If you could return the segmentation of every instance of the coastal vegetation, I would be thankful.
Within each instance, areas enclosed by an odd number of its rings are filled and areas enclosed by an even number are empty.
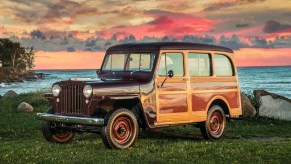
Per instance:
[[[32,47],[28,48],[23,47],[20,43],[11,41],[12,40],[6,39],[1,39],[0,37],[0,82],[8,82],[19,81],[27,77],[27,76],[31,76],[30,72],[27,71],[31,70],[34,66],[34,50]]]
[[[254,94],[249,92],[250,93],[244,93],[248,98],[250,101],[252,105],[255,109],[256,111],[256,115],[259,116],[259,111],[261,104],[262,106],[262,101],[260,96]]]
[[[16,97],[7,97],[0,99],[0,163],[129,163],[137,162],[148,163],[194,163],[291,163],[291,122],[257,117],[245,120],[228,120],[226,130],[224,136],[219,140],[204,140],[201,135],[199,130],[192,125],[186,126],[166,128],[156,132],[141,132],[138,139],[133,148],[121,151],[117,150],[110,150],[104,147],[100,134],[81,134],[76,136],[73,141],[67,144],[53,144],[48,142],[42,137],[40,123],[35,116],[37,112],[45,112],[49,107],[43,92],[30,93],[21,94]],[[35,107],[32,113],[17,112],[17,106],[24,101]]]
[[[0,37],[0,59],[2,63],[2,67],[10,67],[14,69],[32,69],[34,66],[34,51],[32,47],[30,48],[24,48],[20,43],[11,41],[12,40],[6,39],[1,39]]]

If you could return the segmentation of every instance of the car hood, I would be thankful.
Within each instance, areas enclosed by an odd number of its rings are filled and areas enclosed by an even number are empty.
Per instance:
[[[98,79],[100,78],[93,79],[89,79],[79,78],[77,79],[71,79],[70,81],[80,82],[92,86],[94,95],[110,95],[129,94],[138,94],[139,92],[139,84],[136,80],[124,79]]]

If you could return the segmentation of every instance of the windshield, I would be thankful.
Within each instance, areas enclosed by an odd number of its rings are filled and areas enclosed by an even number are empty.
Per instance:
[[[106,56],[102,70],[107,71],[138,71],[151,72],[153,67],[154,59],[155,56],[154,53],[133,53],[129,54],[110,54],[106,55]]]

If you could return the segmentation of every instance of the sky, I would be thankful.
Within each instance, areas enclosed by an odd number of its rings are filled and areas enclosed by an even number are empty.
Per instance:
[[[148,41],[152,38],[162,38],[166,36],[171,40],[185,41],[185,36],[188,35],[199,37],[205,37],[204,42],[209,38],[215,41],[209,43],[228,46],[236,48],[236,53],[237,62],[240,66],[267,65],[291,65],[291,0],[160,0],[121,0],[123,1],[112,0],[1,0],[0,5],[0,37],[10,38],[21,43],[26,46],[33,46],[36,51],[36,69],[85,68],[96,68],[95,64],[101,62],[105,50],[108,46],[122,42],[124,42],[123,39],[133,35],[136,41]],[[239,46],[231,44],[223,44],[221,39],[222,35],[229,39],[228,43],[235,41]],[[78,64],[74,61],[84,59]],[[111,41],[114,35],[117,41]],[[57,59],[59,62],[52,62]],[[96,61],[92,60],[94,57]]]

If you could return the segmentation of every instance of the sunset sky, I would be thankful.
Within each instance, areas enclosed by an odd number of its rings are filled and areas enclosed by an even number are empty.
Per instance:
[[[186,35],[193,35],[202,36],[209,35],[218,39],[223,35],[230,37],[234,34],[238,36],[241,41],[249,44],[249,48],[241,48],[235,51],[238,65],[241,66],[284,65],[291,65],[291,0],[194,0],[140,0],[136,1],[132,0],[49,0],[1,0],[0,5],[0,37],[14,38],[17,37],[24,45],[36,47],[36,69],[87,68],[98,68],[103,57],[104,51],[88,51],[83,48],[81,44],[91,38],[100,38],[109,39],[115,34],[118,40],[123,39],[131,34],[139,41],[146,36],[161,38],[165,36],[172,38],[181,39]],[[263,38],[268,42],[273,42],[277,36],[286,38],[279,42],[276,41],[275,47],[269,48],[253,46],[252,38]],[[72,47],[73,52],[67,51],[60,46],[55,38],[63,38],[69,35],[73,37],[72,45],[66,45],[66,48]]]

